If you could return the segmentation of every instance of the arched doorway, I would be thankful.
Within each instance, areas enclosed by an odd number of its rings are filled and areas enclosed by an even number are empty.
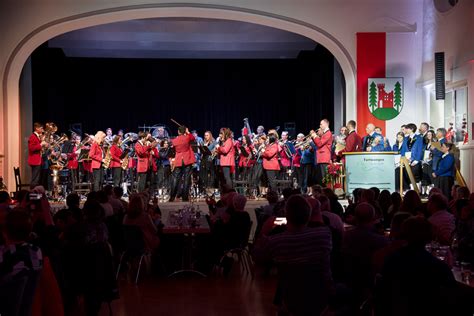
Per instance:
[[[299,34],[320,43],[332,53],[339,63],[344,74],[346,85],[345,97],[346,105],[346,118],[353,119],[356,115],[356,97],[355,64],[344,46],[328,32],[313,25],[287,17],[270,14],[265,12],[224,6],[202,5],[157,4],[153,5],[134,6],[95,11],[50,22],[33,31],[21,41],[10,56],[6,66],[3,84],[5,134],[3,150],[6,156],[3,166],[3,173],[9,188],[14,188],[14,179],[11,172],[14,166],[20,166],[21,156],[20,143],[22,138],[19,132],[22,116],[20,112],[19,87],[20,74],[26,61],[33,51],[44,42],[58,35],[75,30],[98,25],[128,20],[150,18],[171,17],[209,18],[239,21],[253,23],[275,28]]]

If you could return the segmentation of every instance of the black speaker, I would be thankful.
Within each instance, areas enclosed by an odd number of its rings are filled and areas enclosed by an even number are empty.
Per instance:
[[[435,55],[435,86],[436,100],[444,100],[445,98],[445,60],[444,52],[436,52]]]

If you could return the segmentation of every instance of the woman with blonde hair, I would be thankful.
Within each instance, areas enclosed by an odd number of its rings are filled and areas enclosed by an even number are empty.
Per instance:
[[[101,189],[103,182],[103,173],[102,164],[104,156],[103,155],[103,148],[100,146],[103,144],[106,134],[102,131],[98,131],[95,135],[89,154],[89,156],[92,161],[93,188],[93,191],[98,191]]]

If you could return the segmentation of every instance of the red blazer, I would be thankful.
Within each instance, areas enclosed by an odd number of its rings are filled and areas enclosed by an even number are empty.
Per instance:
[[[345,140],[346,144],[345,149],[344,149],[340,152],[355,152],[362,151],[362,140],[360,136],[355,131],[350,133],[349,133]]]
[[[279,154],[281,165],[284,167],[290,167],[291,165],[291,158],[293,157],[288,157],[285,151],[282,146],[279,145]]]
[[[33,166],[37,166],[42,164],[41,153],[42,147],[40,138],[34,133],[31,134],[29,138],[28,143],[28,165]]]
[[[272,143],[274,144],[268,145],[265,149],[265,150],[262,155],[263,161],[263,168],[266,170],[280,170],[280,167],[278,159],[279,149],[279,145],[276,143]]]
[[[117,144],[113,144],[110,149],[111,159],[110,168],[122,167],[121,166],[121,160],[120,158],[122,154],[122,150]]]
[[[251,154],[252,150],[250,146],[246,146],[246,147],[241,146],[239,147],[241,152],[239,156],[239,167],[250,167],[254,165],[255,161],[256,160],[251,159]],[[246,157],[241,153],[244,151],[248,153],[247,157]]]
[[[175,153],[174,164],[177,167],[187,166],[195,163],[196,161],[194,153],[192,149],[191,144],[195,139],[191,133],[186,135],[180,135],[173,139],[172,140],[172,144],[175,149],[176,155]]]
[[[151,152],[151,163],[153,173],[158,171],[157,160],[159,157],[159,151],[157,147],[154,147]]]
[[[225,141],[223,145],[218,148],[218,152],[220,155],[219,160],[220,158],[220,166],[235,166],[235,149],[234,144],[231,138],[230,138]]]
[[[137,168],[137,172],[139,173],[143,173],[148,171],[148,169],[150,161],[150,155],[151,147],[149,146],[143,145],[139,142],[138,141],[135,145],[135,151],[138,158]]]
[[[313,139],[313,140],[317,147],[316,153],[317,157],[317,163],[330,163],[331,159],[331,148],[333,139],[332,134],[330,130],[326,131],[328,132],[323,133],[321,137],[317,137]]]
[[[103,158],[103,152],[102,148],[98,143],[94,142],[91,147],[90,151],[89,152],[89,156],[92,160],[92,169],[97,169],[101,168],[101,166]]]
[[[68,160],[68,162],[67,167],[70,169],[78,169],[78,164],[79,166],[78,160],[78,156],[75,152],[79,149],[78,148],[76,144],[73,148],[72,152],[67,154]]]

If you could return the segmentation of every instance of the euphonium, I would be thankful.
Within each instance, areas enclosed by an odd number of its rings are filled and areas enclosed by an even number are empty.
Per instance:
[[[125,170],[128,168],[130,151],[128,151],[125,155],[123,159],[122,158],[121,167],[124,171]]]

